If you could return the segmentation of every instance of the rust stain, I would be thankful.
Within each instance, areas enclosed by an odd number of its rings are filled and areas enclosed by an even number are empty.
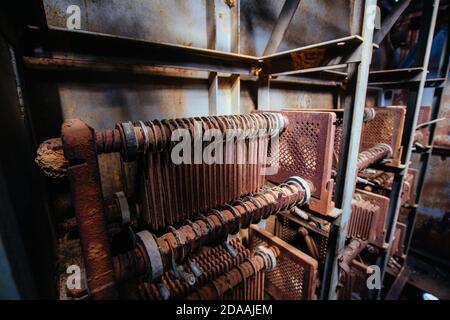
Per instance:
[[[298,70],[300,69],[304,69],[316,67],[320,65],[324,59],[326,51],[326,49],[322,48],[314,48],[316,49],[311,49],[299,52],[295,52],[291,53],[291,59],[293,67]]]

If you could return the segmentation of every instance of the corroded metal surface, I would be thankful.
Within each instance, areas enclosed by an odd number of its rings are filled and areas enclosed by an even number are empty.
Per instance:
[[[377,206],[368,201],[362,199],[358,199],[353,201],[352,208],[347,235],[348,237],[365,240],[374,241],[376,238],[376,226],[378,222],[380,207]]]
[[[430,141],[430,133],[429,126],[425,126],[420,128],[415,131],[414,139],[414,143],[418,143],[422,146],[426,147],[429,145]],[[429,122],[431,119],[431,106],[422,106],[419,111],[419,115],[417,125],[420,125]]]
[[[94,130],[79,120],[71,120],[64,123],[62,127],[62,139],[65,157],[69,160],[68,174],[70,182],[74,206],[86,269],[88,285],[92,297],[96,299],[107,299],[116,298],[116,292],[112,258],[106,228],[103,206],[103,200],[100,182]]]
[[[280,254],[277,260],[277,265],[273,271],[266,274],[265,285],[268,292],[274,299],[303,300],[314,300],[316,296],[317,276],[318,262],[314,259],[297,249],[275,236],[253,225],[250,230],[250,243],[251,247],[255,248],[260,245],[265,245],[278,248]]]
[[[51,139],[42,143],[39,147],[37,151],[37,155],[35,161],[47,176],[54,178],[58,178],[63,177],[67,175],[68,160],[64,156],[62,148],[62,141],[59,139]]]
[[[376,223],[371,225],[371,233],[374,233],[375,238],[370,240],[370,243],[379,247],[383,247],[385,237],[386,227],[386,220],[389,203],[389,198],[385,196],[363,190],[357,189],[356,192],[360,197],[366,201],[368,201],[379,208],[378,215],[377,213]]]
[[[396,229],[394,235],[394,239],[391,245],[391,255],[394,255],[399,257],[403,257],[404,251],[404,247],[406,232],[406,225],[402,223],[397,223],[396,225]]]
[[[376,145],[382,143],[389,145],[392,149],[393,152],[391,161],[392,165],[399,165],[402,152],[401,145],[403,129],[405,118],[406,108],[403,106],[388,106],[386,107],[379,107],[375,108],[376,114],[373,120],[364,123],[361,139],[361,145],[360,150],[364,151],[371,148]]]
[[[280,140],[280,149],[278,154],[273,159],[273,163],[278,163],[280,168],[277,174],[267,177],[268,180],[276,183],[280,183],[291,176],[300,176],[312,184],[312,198],[309,207],[313,210],[323,214],[328,214],[334,207],[332,200],[332,184],[331,173],[333,158],[333,148],[335,129],[334,124],[336,117],[334,113],[326,112],[315,112],[286,110],[280,112],[288,121],[288,125]]]
[[[303,187],[295,183],[290,183],[264,191],[252,197],[248,197],[235,201],[232,205],[226,206],[221,210],[212,210],[208,216],[200,215],[194,222],[187,220],[186,224],[177,229],[173,228],[168,232],[156,239],[156,243],[162,260],[164,270],[168,269],[173,261],[181,261],[203,246],[223,242],[229,234],[235,234],[241,229],[246,229],[252,224],[260,223],[261,219],[266,219],[271,215],[293,207],[298,203],[304,201],[305,193]],[[147,254],[148,250],[142,242],[138,242],[135,249],[114,258],[114,267],[118,281],[122,281],[136,277],[138,275],[152,275],[152,262]]]
[[[393,153],[392,149],[389,145],[385,144],[377,144],[359,153],[357,160],[357,170],[360,171],[384,159],[391,158]]]

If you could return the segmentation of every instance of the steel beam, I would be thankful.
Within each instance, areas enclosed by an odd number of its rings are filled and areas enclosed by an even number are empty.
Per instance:
[[[81,59],[89,61],[94,58],[99,59],[106,63],[123,63],[155,66],[161,66],[203,71],[228,73],[247,75],[253,75],[253,70],[260,63],[257,57],[208,49],[153,42],[83,31],[69,31],[64,29],[52,28],[44,32],[36,29],[29,29],[27,43],[35,45],[29,47],[26,53],[30,56],[34,56],[34,50],[39,46],[44,53],[40,57],[52,58],[52,52],[59,52],[58,59],[71,59],[74,55]],[[40,47],[41,40],[44,45]]]
[[[285,1],[278,18],[275,26],[272,31],[272,33],[264,51],[264,55],[268,55],[277,52],[278,48],[282,41],[286,33],[290,23],[294,16],[301,1],[302,0],[285,0]]]
[[[411,0],[403,0],[395,6],[395,8],[391,11],[389,13],[383,21],[382,24],[381,29],[380,29],[375,33],[374,37],[374,41],[378,46],[383,41],[386,36],[390,31],[396,22],[409,5],[411,2]]]
[[[351,73],[356,75],[354,86],[354,95],[353,102],[346,111],[347,116],[344,123],[344,132],[343,141],[341,152],[345,157],[340,159],[340,174],[346,178],[343,182],[341,179],[341,187],[335,193],[340,193],[336,202],[336,206],[342,209],[342,214],[336,228],[339,228],[335,242],[330,244],[325,264],[323,284],[324,288],[322,298],[335,300],[337,297],[337,287],[339,280],[339,260],[344,251],[349,219],[351,211],[352,201],[357,174],[357,170],[356,166],[359,150],[366,96],[373,45],[372,44],[376,11],[377,0],[366,0],[365,3],[362,36],[363,41],[361,46],[360,55],[360,62]]]
[[[416,128],[424,90],[427,78],[427,73],[432,44],[439,6],[440,0],[434,0],[432,1],[425,1],[424,6],[424,13],[419,38],[419,51],[416,63],[416,67],[420,67],[424,70],[421,74],[420,82],[417,91],[410,93],[407,109],[407,117],[406,117],[402,143],[403,149],[402,161],[405,166],[403,171],[394,175],[394,181],[391,192],[386,227],[386,242],[388,245],[387,251],[379,257],[378,265],[381,270],[382,282],[384,279],[385,273],[388,262],[391,255],[392,244],[395,231],[395,226],[398,220],[400,208],[400,199],[402,191],[405,173],[408,171],[414,142],[414,133]],[[375,292],[374,297],[379,299],[381,294],[381,289]]]

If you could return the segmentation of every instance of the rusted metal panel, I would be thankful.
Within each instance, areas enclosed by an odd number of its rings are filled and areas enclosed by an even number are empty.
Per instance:
[[[281,51],[343,37],[353,34],[352,29],[352,12],[358,11],[353,6],[359,6],[359,1],[354,2],[344,0],[334,1],[328,0],[324,1],[306,0],[302,0],[289,26],[285,37],[278,50]],[[282,7],[283,2],[266,0],[261,1],[241,0],[242,30],[242,52],[247,54],[262,55]]]
[[[78,118],[87,122],[98,130],[104,130],[112,127],[117,123],[132,119],[158,119],[208,115],[208,105],[207,82],[202,80],[192,81],[186,81],[179,79],[149,79],[146,83],[138,82],[119,82],[99,81],[94,84],[69,81],[60,84],[59,89],[61,100],[61,106],[64,119]],[[195,104],[195,108],[190,107]]]
[[[441,258],[443,260],[450,261],[450,214],[448,208],[450,208],[450,179],[449,162],[448,157],[444,159],[438,156],[432,156],[430,159],[421,198],[419,204],[415,229],[412,240],[412,246],[430,255]]]
[[[317,277],[318,262],[314,259],[297,249],[275,236],[261,229],[256,226],[252,226],[250,230],[250,244],[253,249],[260,245],[266,245],[270,247],[276,246],[280,252],[277,261],[277,266],[273,271],[266,274],[266,286],[267,290],[272,297],[276,299],[297,300],[312,300],[316,299]]]
[[[268,176],[267,179],[276,183],[286,180],[289,176],[299,176],[309,181],[312,185],[312,197],[309,207],[313,210],[323,214],[329,214],[334,207],[331,200],[332,192],[331,174],[334,138],[335,129],[333,125],[336,117],[334,113],[322,112],[284,110],[280,113],[288,119],[288,125],[280,140],[280,150],[278,155],[273,159],[273,164],[278,163],[280,167],[278,173],[272,176]]]
[[[206,48],[207,37],[205,0],[199,1],[195,0],[179,1],[118,0],[98,1],[68,0],[43,0],[48,24],[52,26],[66,28],[66,23],[71,14],[66,13],[69,5],[78,5],[81,10],[81,29],[89,31],[129,37],[157,42],[161,42]]]
[[[392,149],[393,153],[391,161],[392,165],[399,165],[402,152],[401,144],[404,121],[405,121],[406,108],[402,106],[390,106],[384,107],[375,108],[376,113],[375,118],[371,121],[369,121],[364,124],[361,139],[361,151],[366,150],[380,143],[387,143]]]

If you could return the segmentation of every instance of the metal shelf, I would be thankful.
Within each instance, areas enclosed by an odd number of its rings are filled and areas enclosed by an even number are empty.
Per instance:
[[[400,69],[387,70],[375,71],[370,72],[369,77],[369,85],[376,87],[387,87],[404,86],[413,83],[419,83],[421,79],[421,74],[425,69],[421,67],[416,68]]]
[[[165,70],[157,70],[157,67],[165,67],[174,69],[167,72],[173,76],[204,77],[199,75],[175,70],[175,69],[226,73],[247,76],[253,76],[261,73],[266,75],[279,76],[298,74],[307,74],[308,78],[331,81],[344,79],[348,75],[340,70],[346,68],[348,64],[360,61],[360,55],[354,54],[351,59],[344,63],[326,64],[329,60],[334,60],[345,53],[353,54],[362,43],[362,38],[356,35],[337,39],[265,56],[253,56],[194,47],[163,43],[159,43],[80,30],[74,31],[50,26],[48,30],[29,28],[27,34],[30,43],[36,43],[36,47],[29,47],[25,61],[26,65],[35,69],[96,71],[107,72],[156,73],[165,73]],[[305,64],[300,57],[305,54],[317,55],[317,59],[313,65],[309,62]],[[35,49],[41,42],[45,43],[43,53],[35,54]],[[59,53],[53,57],[53,52]],[[71,46],[69,51],[66,46]]]
[[[405,88],[409,89],[409,97],[407,105],[407,110],[402,142],[403,153],[401,162],[405,164],[403,170],[394,171],[394,182],[389,196],[390,200],[387,218],[387,234],[386,241],[388,245],[388,249],[385,254],[378,256],[377,263],[381,270],[383,279],[386,272],[395,230],[398,219],[400,208],[400,197],[402,193],[404,178],[411,162],[411,156],[413,152],[420,153],[427,159],[431,153],[429,147],[418,149],[414,146],[414,135],[422,102],[424,88],[429,87],[441,87],[444,83],[444,79],[427,79],[428,67],[440,0],[432,0],[434,1],[424,2],[423,15],[421,19],[421,24],[418,45],[418,53],[415,64],[421,67],[414,68],[371,72],[370,79],[370,85],[380,87],[385,90],[390,89]],[[406,233],[405,250],[407,254],[415,219],[416,208],[411,208],[411,213],[408,218],[408,225]],[[421,173],[418,179],[418,185],[423,184],[424,175]],[[379,289],[374,296],[374,298],[380,298],[381,291]],[[416,200],[416,204],[420,196],[420,191]]]
[[[207,49],[184,46],[172,44],[160,43],[85,31],[70,31],[66,29],[52,27],[47,30],[37,29],[27,29],[28,43],[35,44],[28,49],[27,55],[31,57],[50,58],[58,58],[61,65],[64,60],[67,67],[76,66],[76,61],[72,62],[74,55],[77,60],[85,63],[99,61],[110,64],[121,64],[151,66],[161,66],[185,69],[248,75],[253,75],[260,62],[258,57]],[[36,55],[35,49],[40,47],[41,42],[45,44]]]

